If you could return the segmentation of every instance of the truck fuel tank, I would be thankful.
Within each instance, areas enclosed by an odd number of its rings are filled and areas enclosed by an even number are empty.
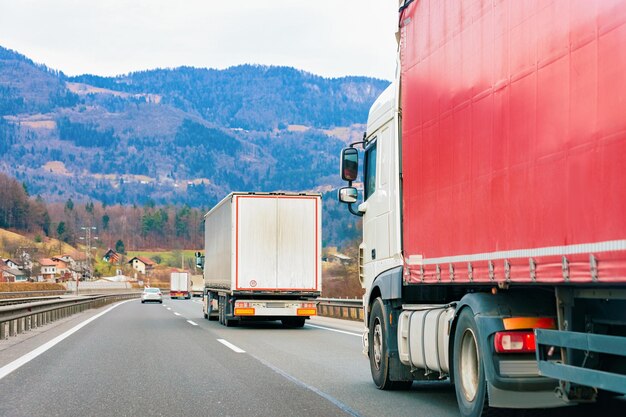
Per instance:
[[[449,359],[448,348],[450,336],[449,331],[451,322],[454,316],[455,308],[447,305],[403,305],[403,312],[399,315],[398,332],[399,357],[401,362],[413,368],[425,369],[425,374],[436,372],[443,374],[449,373]]]

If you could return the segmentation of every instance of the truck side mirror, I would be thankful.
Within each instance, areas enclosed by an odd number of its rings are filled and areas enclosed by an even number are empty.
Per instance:
[[[202,252],[196,252],[195,254],[196,266],[201,269],[203,270],[204,266],[204,256],[200,253]]]
[[[344,181],[355,181],[358,176],[358,153],[357,149],[353,148],[344,148],[341,152],[341,160],[340,164],[341,176]]]
[[[340,202],[349,204],[356,203],[358,197],[358,193],[356,188],[354,187],[344,187],[339,189],[338,194],[338,198]]]

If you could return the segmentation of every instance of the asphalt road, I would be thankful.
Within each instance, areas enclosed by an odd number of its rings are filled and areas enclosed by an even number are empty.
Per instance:
[[[34,359],[0,379],[0,416],[305,416],[459,416],[453,389],[447,382],[414,384],[410,391],[386,392],[377,390],[371,381],[367,359],[361,353],[360,324],[317,317],[301,329],[285,329],[277,323],[260,323],[228,329],[203,318],[199,300],[165,300],[163,304],[142,304],[136,300],[121,304],[88,324]],[[0,367],[96,313],[90,312],[76,317],[54,329],[0,350]],[[573,416],[571,411],[516,413],[522,415]],[[573,414],[586,415],[589,409],[582,409]],[[604,416],[613,415],[607,409]]]

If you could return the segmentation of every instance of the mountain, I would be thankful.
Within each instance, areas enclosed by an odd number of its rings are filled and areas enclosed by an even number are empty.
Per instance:
[[[70,77],[32,61],[19,53],[0,47],[0,171],[11,175],[25,184],[31,195],[40,195],[47,201],[98,201],[108,204],[129,204],[188,205],[192,207],[210,207],[231,191],[330,191],[341,184],[337,174],[339,151],[347,142],[360,140],[364,130],[369,106],[388,85],[387,81],[363,77],[324,78],[289,67],[243,65],[221,70],[185,67],[137,72],[115,77],[86,76]]]

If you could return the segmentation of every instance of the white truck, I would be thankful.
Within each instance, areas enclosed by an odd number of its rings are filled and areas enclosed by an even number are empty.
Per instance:
[[[359,153],[354,144],[342,152],[341,177],[349,183],[338,194],[351,212],[363,217],[363,239],[359,249],[359,277],[364,289],[364,346],[369,358],[372,378],[379,390],[408,388],[414,380],[448,379],[454,384],[461,417],[501,414],[502,409],[557,407],[598,401],[598,412],[607,398],[626,395],[626,183],[623,173],[626,162],[626,76],[626,0],[582,2],[507,1],[399,0],[397,78],[371,107],[364,142],[362,203],[356,187]]]
[[[321,294],[321,195],[314,193],[251,193],[235,192],[230,194],[205,215],[205,254],[196,253],[196,262],[204,271],[204,288],[203,303],[204,317],[210,320],[219,320],[220,324],[231,326],[247,320],[281,320],[285,327],[302,327],[306,319],[317,314],[316,298]]]
[[[189,273],[185,272],[172,272],[170,276],[170,298],[180,298],[191,299],[191,278]]]
[[[204,288],[204,280],[203,275],[197,274],[199,275],[192,275],[191,278],[191,292],[193,297],[202,297]]]

